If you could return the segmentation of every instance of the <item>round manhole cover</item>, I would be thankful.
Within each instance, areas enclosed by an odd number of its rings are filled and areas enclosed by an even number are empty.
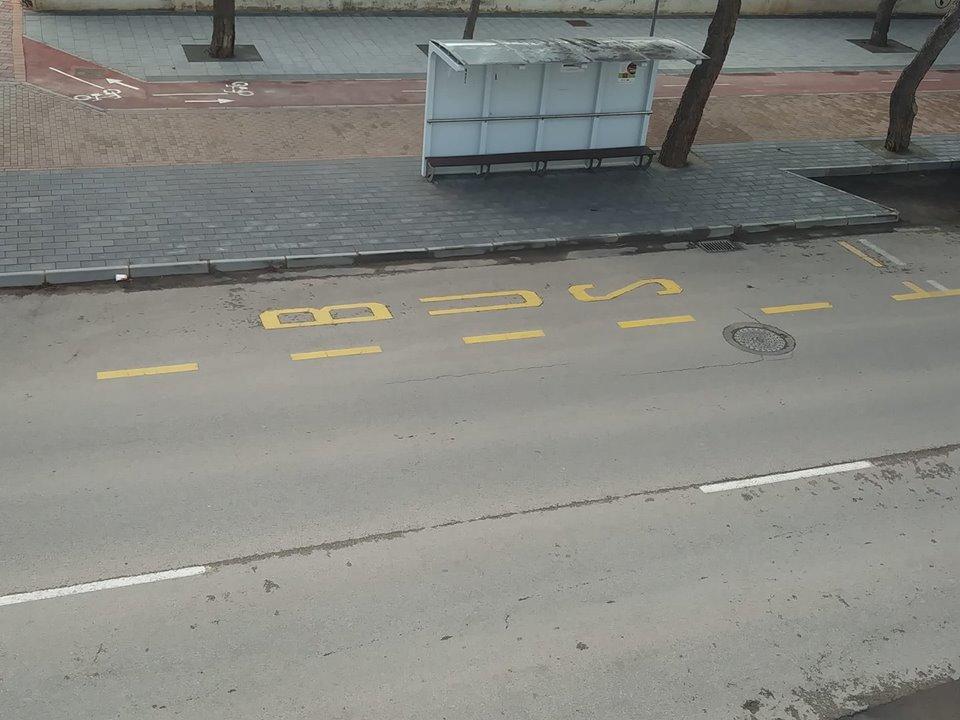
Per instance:
[[[727,326],[723,331],[723,335],[727,342],[738,349],[754,354],[763,355],[783,355],[792,352],[795,348],[796,342],[792,336],[776,327],[755,323],[738,323]]]

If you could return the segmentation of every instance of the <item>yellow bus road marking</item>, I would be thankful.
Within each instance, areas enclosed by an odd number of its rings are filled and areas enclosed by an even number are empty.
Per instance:
[[[673,324],[694,322],[695,318],[691,315],[681,315],[677,316],[666,316],[618,322],[619,327],[623,329],[658,326]]]
[[[135,377],[157,375],[198,371],[199,367],[197,363],[180,364],[137,368],[108,371],[101,371],[97,373],[97,379],[102,380]]]
[[[568,289],[569,293],[576,299],[583,302],[607,301],[616,299],[627,293],[647,285],[658,285],[662,288],[656,292],[660,295],[680,294],[683,290],[675,281],[665,278],[651,278],[637,281],[607,294],[594,296],[589,294],[588,291],[594,289],[596,285],[590,284],[571,285]]]
[[[860,250],[846,241],[841,240],[837,243],[848,251],[876,268],[883,268],[884,264]]]
[[[542,300],[537,293],[527,290],[509,290],[505,291],[484,292],[459,295],[425,297],[419,300],[423,303],[447,302],[467,300],[519,296],[522,302],[481,306],[472,306],[428,311],[431,316],[448,315],[466,313],[496,311],[527,307],[538,307],[542,305]]]
[[[320,308],[312,308],[306,307],[281,309],[264,311],[260,315],[261,323],[265,329],[293,328],[332,325],[361,322],[387,320],[394,318],[388,307],[382,303],[368,302],[325,306]],[[334,317],[334,311],[349,310],[361,310],[366,310],[371,314],[340,317]],[[284,317],[291,315],[309,315],[312,320],[290,321],[284,321]]]
[[[290,354],[291,360],[295,361],[352,356],[358,355],[377,354],[382,352],[381,346],[364,346],[362,347],[343,348],[328,350],[324,350]]]
[[[917,284],[907,281],[903,281],[903,285],[910,289],[913,292],[904,294],[897,294],[890,296],[897,301],[904,301],[935,298],[950,297],[960,297],[960,289],[947,289],[931,291],[925,290]]]
[[[525,331],[502,333],[474,336],[468,336],[461,338],[465,344],[474,344],[498,342],[504,341],[539,338],[544,337],[544,332],[541,330],[534,330],[530,331]]]
[[[832,309],[832,304],[828,302],[816,302],[812,303],[798,304],[779,306],[775,306],[760,308],[764,314],[771,315],[798,312],[828,309]]]

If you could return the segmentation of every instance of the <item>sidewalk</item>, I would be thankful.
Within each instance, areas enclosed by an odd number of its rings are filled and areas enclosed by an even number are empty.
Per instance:
[[[767,229],[895,222],[896,213],[780,168],[811,168],[804,173],[823,176],[839,166],[857,174],[890,169],[960,167],[960,135],[917,139],[917,157],[888,160],[861,143],[758,143],[699,147],[697,163],[681,171],[670,171],[656,165],[648,171],[620,169],[597,172],[586,181],[584,172],[560,172],[537,178],[528,174],[501,174],[490,178],[444,177],[434,185],[421,180],[415,159],[355,160],[333,162],[0,173],[0,266],[5,286],[112,279],[116,271],[136,275],[353,264],[357,260],[436,257],[530,247],[627,240],[682,241]]]
[[[0,286],[111,279],[116,271],[135,275],[355,263],[360,259],[416,258],[578,242],[685,241],[749,230],[886,222],[896,219],[887,209],[783,170],[814,167],[801,173],[816,177],[838,167],[861,173],[908,167],[948,167],[960,160],[960,102],[947,73],[920,94],[914,157],[890,161],[855,139],[885,132],[888,97],[885,91],[856,89],[838,94],[716,94],[708,104],[691,167],[676,172],[663,169],[551,173],[541,178],[524,174],[448,177],[431,186],[418,176],[423,111],[417,103],[373,107],[237,108],[207,112],[173,109],[99,110],[19,81],[17,46],[10,50],[20,11],[10,0],[0,0],[0,187]],[[872,55],[845,41],[868,32],[868,20],[744,20],[737,38],[747,41],[733,57],[739,63],[811,62],[900,64],[908,55]],[[89,58],[101,52],[146,71],[145,55],[159,47],[200,38],[180,34],[179,24],[196,25],[196,34],[206,34],[209,18],[190,16],[38,16],[27,12],[27,23],[56,33],[56,43]],[[358,54],[336,70],[402,70],[403,58],[386,59],[417,39],[423,22],[459,24],[460,18],[248,17],[241,24],[264,28],[270,43],[312,51],[294,29],[323,38],[324,57],[347,53],[351,33],[384,42],[380,66]],[[512,34],[574,34],[578,31],[557,18],[485,18],[480,23],[486,33],[507,22]],[[649,143],[659,145],[678,100],[663,96],[654,103]],[[647,21],[590,19],[589,32],[629,34]],[[896,22],[892,36],[906,43],[923,36],[931,20]],[[697,33],[706,20],[668,20],[664,34]],[[318,72],[289,51],[289,62],[262,64],[272,70]],[[947,62],[960,61],[956,40],[943,56]],[[152,22],[173,24],[174,32],[146,30]],[[423,55],[415,47],[407,60],[422,69]]]
[[[461,37],[464,19],[460,16],[240,16],[237,21],[238,44],[254,44],[263,58],[263,62],[188,62],[181,45],[209,43],[211,24],[210,16],[169,14],[59,15],[26,12],[25,36],[143,80],[167,80],[270,77],[280,79],[327,76],[422,76],[426,58],[417,46],[435,38]],[[865,18],[741,18],[725,69],[731,71],[842,68],[894,68],[906,65],[912,54],[874,54],[847,41],[869,37],[872,21]],[[562,17],[480,17],[476,38],[635,36],[649,34],[649,19],[587,17],[590,27],[573,27]],[[657,33],[701,48],[709,22],[709,18],[665,18],[658,21]],[[894,19],[890,37],[918,49],[936,21],[932,19]],[[943,52],[939,66],[960,65],[960,38],[954,38]],[[685,64],[663,65],[684,72],[690,69]]]
[[[0,82],[7,80],[12,80],[14,76],[13,69],[13,50],[12,46],[13,24],[13,18],[11,9],[7,1],[0,2]]]
[[[0,83],[0,108],[4,109],[6,123],[0,123],[0,170],[274,161],[310,161],[364,157],[420,156],[422,130],[422,109],[418,106],[250,109],[206,112],[186,110],[97,111],[73,101],[23,84]],[[889,98],[884,94],[860,94],[741,97],[714,97],[709,103],[697,139],[701,144],[772,140],[825,140],[879,136],[886,132]],[[960,92],[924,92],[919,95],[920,110],[914,131],[919,135],[960,132]],[[655,100],[648,142],[658,147],[676,108],[676,99]]]

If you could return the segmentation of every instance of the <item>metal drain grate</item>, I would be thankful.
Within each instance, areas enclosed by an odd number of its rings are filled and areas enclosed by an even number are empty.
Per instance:
[[[795,340],[792,336],[780,329],[772,326],[756,323],[735,323],[723,329],[723,335],[726,341],[734,347],[749,353],[760,355],[784,355],[793,351],[796,346]]]
[[[716,253],[737,251],[743,249],[743,246],[738,243],[728,240],[723,239],[719,240],[711,240],[701,241],[696,243],[697,247],[709,253]]]
[[[580,19],[576,19],[574,20],[567,20],[566,22],[570,25],[576,27],[588,27],[592,26],[590,22]]]

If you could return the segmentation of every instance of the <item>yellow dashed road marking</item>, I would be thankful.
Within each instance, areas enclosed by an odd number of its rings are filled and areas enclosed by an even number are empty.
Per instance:
[[[524,331],[493,334],[474,336],[467,336],[462,338],[465,344],[475,344],[537,338],[544,337],[544,332],[541,330],[534,330],[530,331]]]
[[[868,255],[846,241],[841,240],[837,243],[848,251],[876,268],[883,268],[884,264],[878,260]]]
[[[148,367],[108,371],[101,371],[97,373],[97,379],[101,380],[168,374],[198,371],[199,368],[197,363],[180,364]]]
[[[760,309],[764,314],[771,315],[798,312],[827,309],[832,309],[832,304],[828,302],[816,302],[811,303],[766,307]]]
[[[666,325],[673,324],[694,322],[695,318],[690,315],[681,315],[677,316],[667,316],[617,322],[620,328],[625,329]]]
[[[365,346],[361,347],[343,348],[329,350],[325,350],[290,354],[291,360],[298,361],[316,359],[330,358],[381,353],[382,351],[381,346]]]

